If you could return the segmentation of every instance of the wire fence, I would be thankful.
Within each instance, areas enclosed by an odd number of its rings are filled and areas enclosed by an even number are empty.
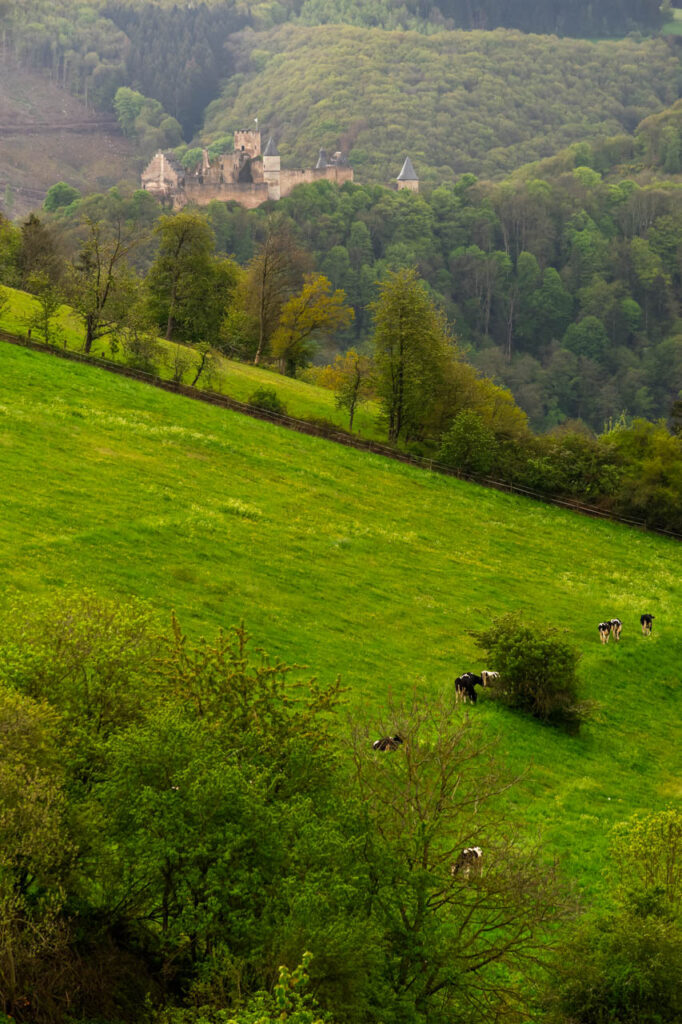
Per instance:
[[[649,525],[644,520],[620,516],[609,511],[574,499],[553,496],[513,483],[479,475],[467,474],[435,460],[412,454],[379,442],[358,437],[335,426],[317,423],[264,409],[210,390],[199,388],[172,380],[104,358],[54,346],[0,330],[0,340],[22,347],[50,354],[68,360],[94,366],[119,375],[143,382],[169,392],[226,409],[302,433],[433,472],[507,493],[517,495],[592,517],[618,523],[682,541],[682,534]]]

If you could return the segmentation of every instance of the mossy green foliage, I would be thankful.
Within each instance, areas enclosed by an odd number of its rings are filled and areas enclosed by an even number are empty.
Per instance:
[[[659,808],[679,798],[677,729],[682,703],[678,675],[682,646],[678,626],[682,548],[675,542],[586,518],[332,445],[95,370],[3,344],[0,348],[0,476],[11,483],[0,494],[0,566],[5,582],[3,604],[13,592],[41,595],[86,586],[108,596],[134,595],[150,603],[164,622],[173,607],[193,636],[245,619],[257,642],[277,658],[308,664],[324,683],[340,673],[353,708],[381,713],[390,694],[436,693],[464,670],[495,669],[483,663],[468,631],[511,609],[526,619],[566,627],[568,641],[582,651],[580,695],[602,705],[577,738],[547,727],[481,697],[473,712],[490,734],[500,734],[500,755],[525,777],[508,808],[545,836],[587,886],[595,886],[609,826],[637,811]],[[599,644],[596,623],[616,614],[625,624],[620,644]],[[657,615],[654,635],[643,639],[637,618],[645,610]]]
[[[512,31],[440,33],[432,36],[335,25],[311,28],[288,24],[260,36],[261,49],[270,56],[240,82],[236,78],[226,86],[226,95],[209,106],[204,127],[207,140],[250,121],[256,108],[262,125],[281,125],[278,141],[283,166],[309,166],[321,145],[332,151],[345,145],[358,181],[387,182],[396,179],[407,151],[423,183],[437,184],[467,172],[493,177],[552,153],[573,142],[620,133],[680,96],[680,64],[677,56],[663,40],[592,43],[578,40],[528,36]],[[248,61],[254,38],[246,33],[239,48],[242,61]]]

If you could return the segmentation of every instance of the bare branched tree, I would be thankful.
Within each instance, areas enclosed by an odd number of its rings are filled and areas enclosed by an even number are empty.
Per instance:
[[[527,1019],[527,1007],[522,1006],[518,978],[533,974],[541,967],[551,946],[552,924],[567,911],[567,899],[560,893],[555,866],[547,861],[540,846],[523,842],[510,820],[505,794],[520,780],[510,778],[496,757],[495,748],[453,698],[430,706],[417,702],[392,706],[387,720],[372,733],[366,728],[354,730],[353,743],[355,781],[371,822],[371,839],[364,850],[374,882],[371,913],[391,954],[392,973],[388,982],[399,1005],[408,1001],[414,1012],[432,1021]],[[457,870],[456,862],[463,849],[480,847],[480,861],[475,870]],[[371,741],[381,735],[399,735],[403,742],[392,752],[374,752]]]
[[[126,311],[133,302],[136,281],[128,263],[128,256],[141,241],[139,232],[128,232],[120,220],[110,226],[87,219],[87,236],[71,269],[68,282],[68,294],[72,304],[83,321],[85,329],[84,351],[88,353],[97,339],[110,333],[114,326],[124,319]]]

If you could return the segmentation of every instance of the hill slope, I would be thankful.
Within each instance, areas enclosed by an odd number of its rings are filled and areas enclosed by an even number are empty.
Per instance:
[[[635,811],[680,800],[677,731],[682,701],[676,670],[682,651],[676,619],[681,593],[682,548],[673,542],[580,517],[347,450],[162,393],[139,384],[7,346],[0,346],[0,475],[23,484],[0,494],[0,547],[6,602],[13,588],[32,593],[87,586],[110,595],[136,594],[151,602],[165,619],[172,606],[194,635],[243,618],[260,645],[289,661],[305,662],[326,682],[340,672],[353,708],[382,707],[388,692],[436,692],[464,668],[483,668],[467,630],[515,608],[530,618],[562,624],[583,652],[582,675],[586,693],[602,702],[602,713],[576,740],[481,701],[474,712],[501,740],[501,752],[517,772],[533,768],[514,799],[529,827],[543,828],[554,849],[572,859],[575,873],[592,885],[603,857],[607,827]],[[626,623],[620,646],[598,644],[596,623],[615,614]],[[638,636],[638,616],[643,609],[657,614],[657,633],[647,641]]]
[[[80,101],[41,75],[16,67],[11,61],[0,62],[0,208],[8,216],[21,216],[40,205],[47,189],[57,181],[64,180],[83,191],[100,191],[125,178],[135,180],[138,172],[137,163],[131,143],[116,130],[105,128],[84,132],[69,130],[55,131],[53,126],[60,124],[77,126],[97,120],[97,115]]]
[[[434,183],[468,172],[494,177],[577,141],[633,129],[642,118],[679,98],[682,70],[676,51],[663,40],[594,43],[501,30],[490,32],[443,32],[434,36],[337,26],[314,28],[286,25],[269,33],[246,32],[236,38],[237,64],[246,75],[228,82],[223,98],[209,105],[204,128],[207,139],[252,122],[254,114],[277,138],[284,165],[309,166],[319,147],[348,149],[358,180],[384,182],[395,178],[408,151],[422,179]]]

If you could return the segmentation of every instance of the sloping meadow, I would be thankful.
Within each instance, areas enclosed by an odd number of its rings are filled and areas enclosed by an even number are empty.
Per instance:
[[[601,705],[579,737],[571,737],[494,705],[484,693],[472,711],[499,740],[500,757],[523,778],[510,797],[518,817],[546,838],[589,886],[603,864],[609,826],[637,811],[679,802],[680,636],[682,547],[673,541],[586,518],[349,450],[87,368],[2,344],[0,354],[0,558],[5,609],[16,595],[41,596],[87,587],[124,601],[131,594],[152,604],[164,629],[174,608],[184,628],[196,637],[243,620],[257,643],[274,656],[306,666],[325,683],[340,674],[353,715],[380,717],[391,695],[436,695],[463,671],[487,668],[467,631],[488,625],[493,617],[516,609],[528,620],[559,625],[583,654],[580,670],[584,694]],[[624,621],[621,644],[601,647],[596,624],[615,615]],[[638,619],[645,610],[656,615],[653,637],[642,638]]]

